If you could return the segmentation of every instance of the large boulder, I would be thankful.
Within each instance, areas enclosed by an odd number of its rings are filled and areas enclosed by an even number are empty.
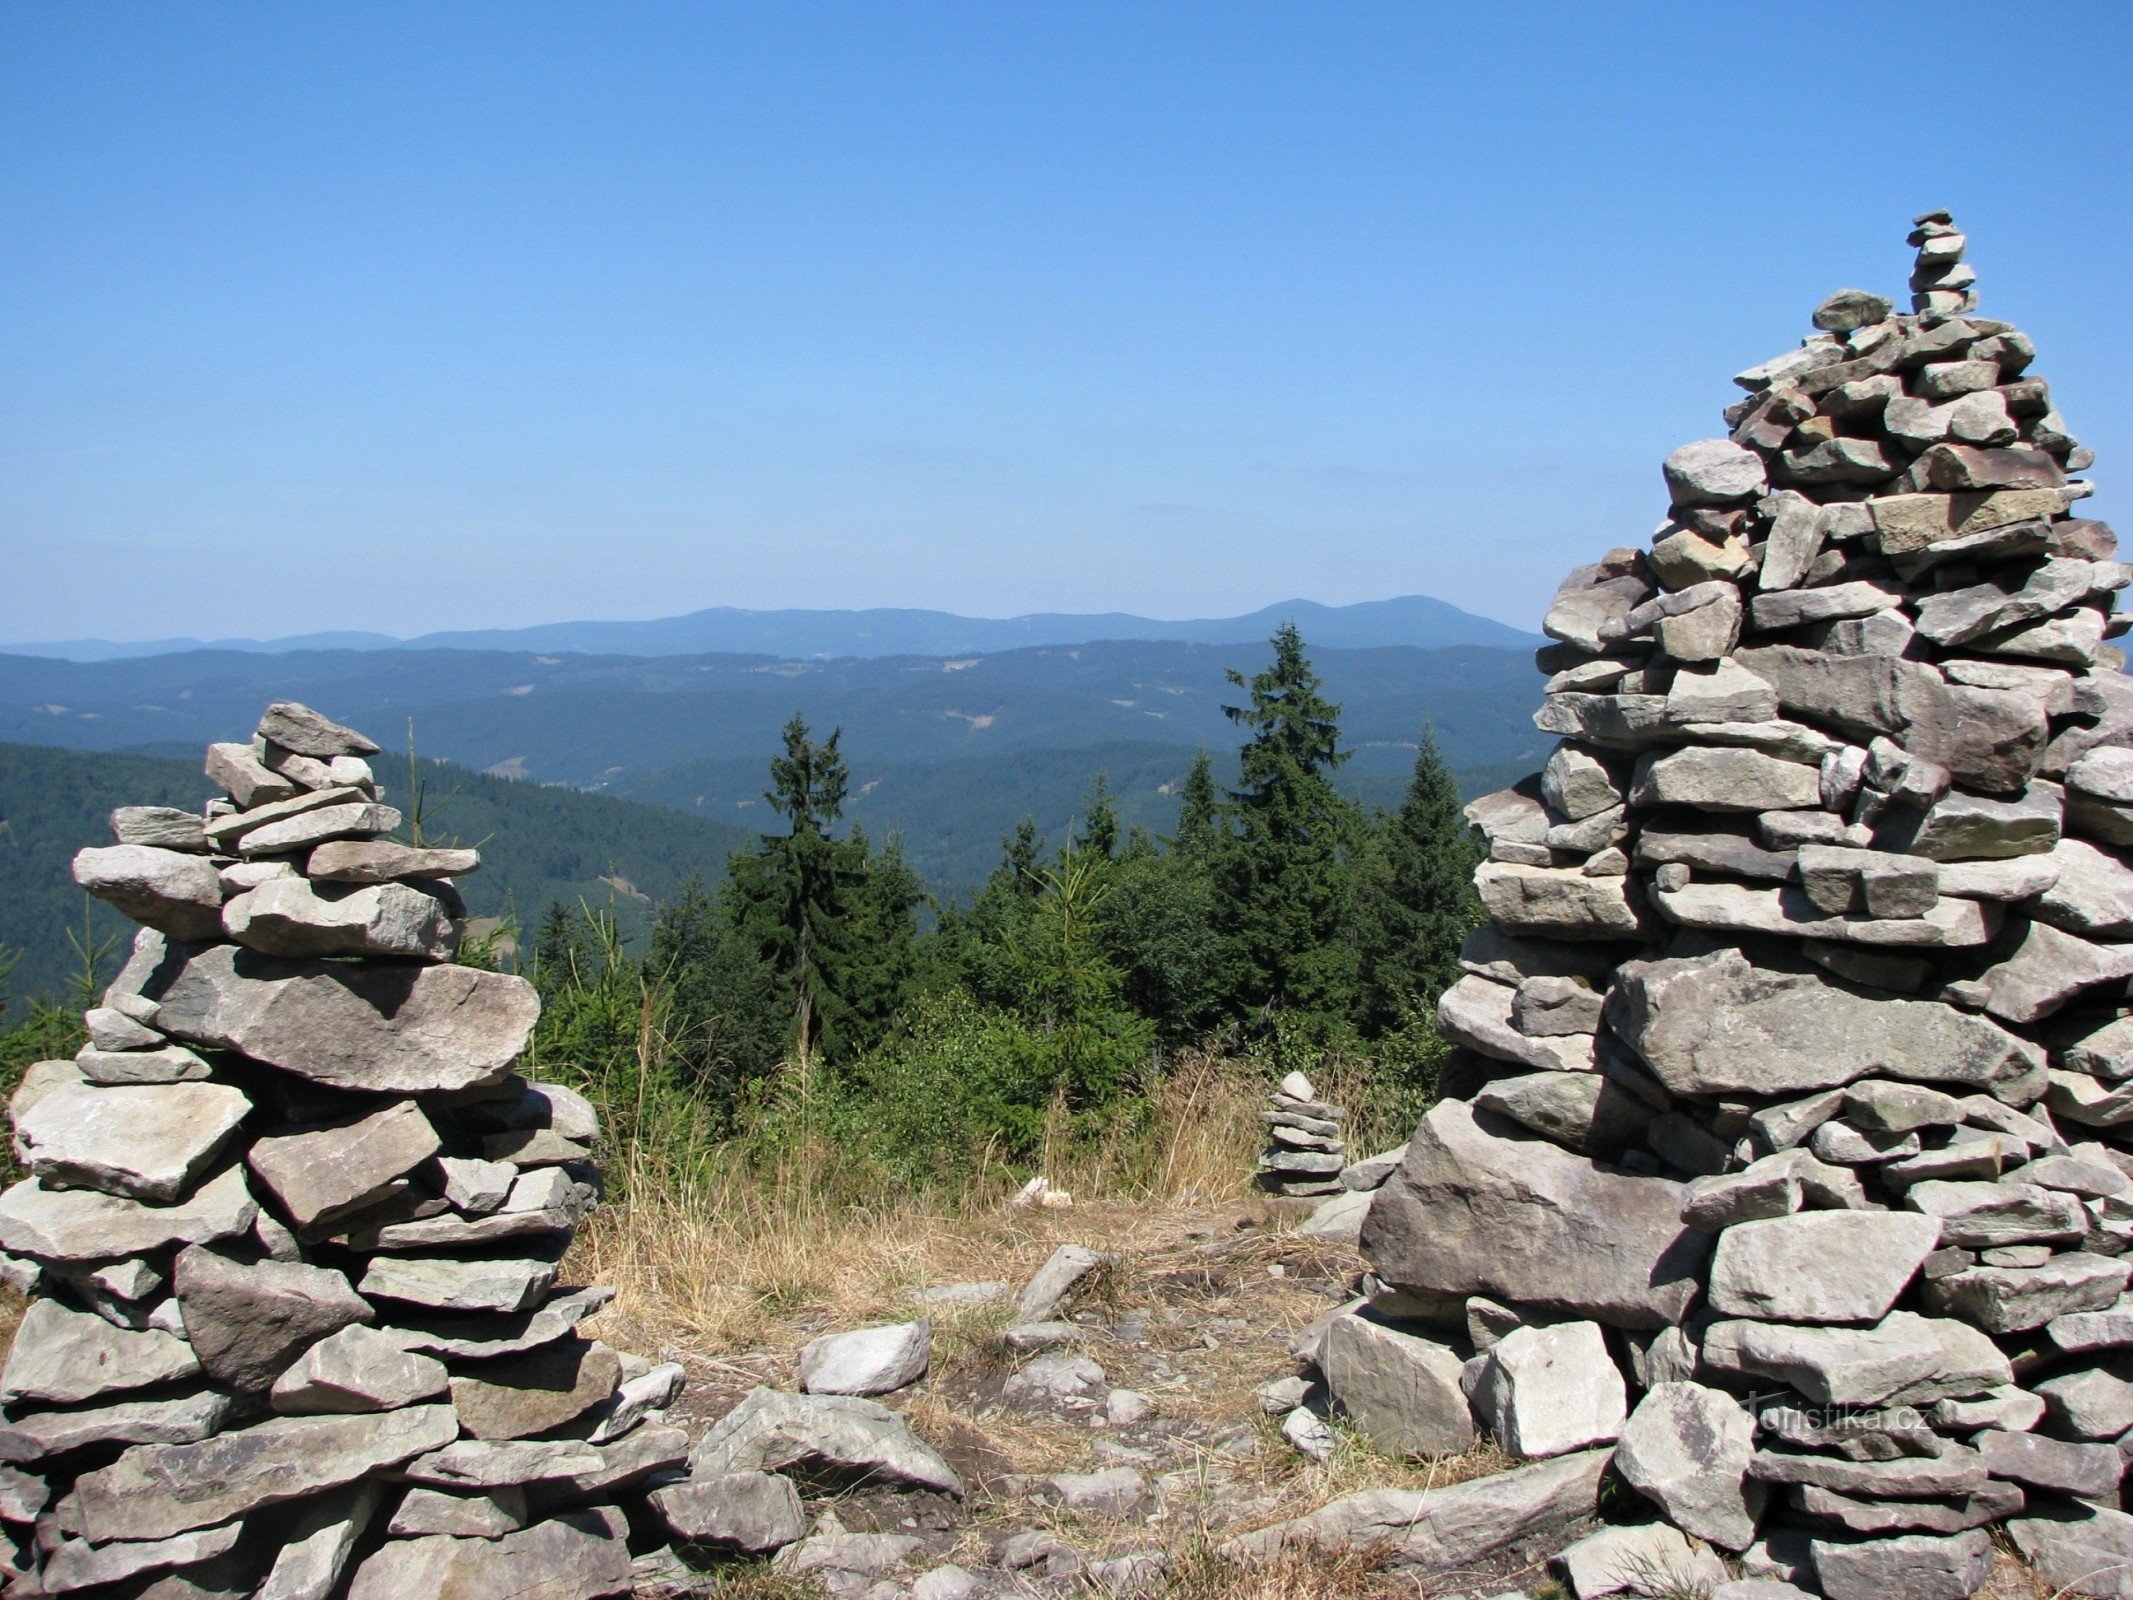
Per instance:
[[[1810,966],[1787,971],[1752,962],[1737,948],[1709,955],[1626,966],[1609,1002],[1609,1023],[1670,1090],[1683,1094],[1745,1093],[1779,1095],[1836,1087],[1867,1076],[1976,1085],[2008,1098],[2033,1098],[2042,1089],[2043,1051],[1986,1018],[1937,1002],[1863,991]]]
[[[1438,1294],[1483,1295],[1589,1317],[1615,1326],[1654,1328],[1678,1322],[1695,1296],[1697,1274],[1710,1248],[1710,1236],[1681,1224],[1682,1186],[1664,1179],[1621,1175],[1544,1140],[1514,1137],[1514,1126],[1447,1099],[1423,1117],[1402,1164],[1379,1192],[1362,1229],[1360,1248],[1382,1278],[1394,1285]]]
[[[187,953],[179,949],[151,979],[145,993],[158,1004],[157,1027],[188,1042],[224,1047],[305,1078],[340,1088],[380,1093],[417,1094],[469,1089],[500,1081],[525,1045],[539,1015],[539,998],[525,979],[466,967],[288,961],[223,944]]]

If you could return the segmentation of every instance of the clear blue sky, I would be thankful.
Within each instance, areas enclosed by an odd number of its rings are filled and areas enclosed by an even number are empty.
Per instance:
[[[2101,511],[2128,454],[2132,12],[2123,4],[1197,5],[124,4],[14,0],[0,6],[0,639],[423,629],[668,614],[715,604],[1235,612],[1295,594],[1334,603],[1420,591],[1529,627],[1565,568],[1648,533],[1662,508],[1658,458],[1715,428],[1732,372],[1796,343],[1819,296],[1844,284],[1902,293],[1909,214],[1945,204],[1970,232],[1986,310],[2029,328],[2072,428],[2098,450]]]

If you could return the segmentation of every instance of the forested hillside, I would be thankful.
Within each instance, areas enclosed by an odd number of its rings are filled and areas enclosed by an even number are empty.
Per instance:
[[[401,747],[411,720],[421,752],[473,768],[596,789],[620,789],[684,761],[760,758],[796,711],[816,728],[846,727],[856,789],[875,779],[873,767],[1138,742],[1219,749],[1231,744],[1226,671],[1259,672],[1270,659],[1266,644],[1109,643],[954,658],[918,657],[813,662],[730,655],[658,658],[538,655],[475,651],[210,652],[87,664],[0,655],[0,739],[92,749],[189,751],[253,724],[266,702],[293,697]],[[1313,653],[1359,770],[1404,775],[1425,720],[1454,768],[1535,762],[1549,743],[1529,722],[1539,687],[1528,652],[1470,646],[1447,649],[1322,650]]]
[[[579,792],[503,780],[427,761],[420,767],[427,841],[479,845],[484,868],[461,885],[477,915],[517,914],[528,923],[551,903],[613,905],[626,931],[642,930],[655,903],[669,901],[695,874],[714,886],[723,876],[727,856],[755,840],[744,828]],[[21,952],[6,987],[16,999],[54,994],[80,965],[76,945],[86,926],[89,939],[114,937],[131,925],[75,888],[67,866],[76,849],[109,842],[108,813],[121,804],[167,804],[196,808],[211,792],[198,760],[86,753],[0,743],[0,949]],[[381,758],[380,773],[389,800],[407,810],[408,768]]]

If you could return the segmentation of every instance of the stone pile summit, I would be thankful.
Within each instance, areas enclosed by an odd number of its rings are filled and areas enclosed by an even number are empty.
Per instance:
[[[211,746],[206,771],[228,794],[199,813],[126,806],[112,815],[118,843],[76,857],[77,881],[145,925],[75,1059],[34,1065],[9,1105],[26,1179],[0,1194],[0,1249],[8,1277],[32,1297],[0,1376],[0,1516],[16,1576],[9,1595],[258,1596],[263,1600],[510,1594],[602,1596],[631,1588],[631,1526],[657,1526],[642,1497],[682,1474],[689,1437],[660,1419],[683,1375],[579,1335],[610,1292],[559,1283],[572,1231],[596,1200],[598,1118],[578,1094],[513,1072],[540,1010],[522,978],[456,963],[464,908],[450,881],[478,867],[474,851],[414,848],[385,838],[403,819],[381,799],[366,758],[377,746],[303,706],[271,706],[251,743]]]
[[[1454,1052],[1433,1107],[1361,1227],[1380,1291],[1310,1349],[1357,1424],[1410,1452],[1463,1448],[1479,1426],[1533,1466],[1536,1504],[1589,1511],[1602,1471],[1618,1474],[1653,1513],[1764,1579],[1849,1600],[1966,1596],[1983,1583],[1998,1524],[2053,1584],[2133,1595],[2133,1523],[2120,1502],[2133,1410],[2133,715],[2113,599],[2130,578],[2108,526],[2077,514],[2091,457],[2067,431],[2021,331],[1981,316],[1962,234],[1941,212],[1917,218],[1911,312],[1856,289],[1825,300],[1803,345],[1739,376],[1724,435],[1680,447],[1663,464],[1672,509],[1647,548],[1615,549],[1564,582],[1545,620],[1543,729],[1562,737],[1540,774],[1468,808],[1490,847],[1476,880],[1487,915],[1438,1014]],[[1383,1512],[1348,1505],[1289,1526],[1287,1536],[1334,1537]]]

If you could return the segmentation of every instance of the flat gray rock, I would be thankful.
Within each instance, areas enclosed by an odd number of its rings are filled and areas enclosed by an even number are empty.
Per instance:
[[[1908,1208],[1941,1219],[1941,1244],[1974,1248],[1989,1248],[2027,1242],[2070,1243],[2085,1237],[2090,1220],[2078,1196],[2027,1182],[1929,1181],[1915,1183],[1906,1191],[1904,1203]]]
[[[40,1576],[46,1593],[58,1594],[86,1587],[114,1584],[143,1574],[200,1565],[232,1551],[244,1529],[235,1524],[217,1528],[196,1530],[167,1539],[93,1546],[80,1538],[68,1538],[47,1556]]]
[[[475,1371],[454,1375],[450,1381],[452,1403],[467,1434],[478,1440],[519,1439],[560,1429],[612,1397],[621,1380],[621,1364],[614,1350],[597,1342],[575,1339],[559,1342],[525,1354],[490,1362]]]
[[[88,893],[112,905],[123,914],[174,939],[212,939],[220,936],[222,889],[217,869],[201,854],[129,844],[81,850],[72,860],[73,880]]]
[[[16,1123],[19,1144],[34,1174],[52,1182],[166,1205],[189,1193],[249,1112],[252,1104],[242,1091],[225,1083],[183,1082],[159,1085],[62,1087],[45,1096]]]
[[[393,1184],[439,1152],[441,1139],[425,1113],[411,1101],[399,1101],[367,1115],[316,1128],[264,1136],[254,1142],[246,1160],[300,1228],[317,1228],[359,1211],[388,1195]]]
[[[92,1044],[77,1052],[75,1060],[82,1083],[111,1086],[166,1084],[204,1080],[213,1074],[207,1062],[192,1050],[168,1044],[152,1049],[106,1050]]]
[[[122,806],[113,810],[109,819],[117,844],[205,854],[207,845],[201,814],[163,806]]]
[[[189,1246],[176,1256],[174,1286],[186,1333],[205,1371],[219,1385],[245,1392],[264,1393],[304,1348],[349,1325],[370,1321],[375,1313],[341,1273],[325,1267],[269,1260],[243,1264],[201,1246]]]
[[[531,1311],[510,1315],[463,1316],[426,1314],[413,1307],[395,1307],[390,1332],[404,1348],[446,1359],[476,1360],[514,1354],[569,1336],[580,1322],[612,1301],[615,1290],[606,1286],[592,1286],[555,1295]]]
[[[1976,1266],[1928,1281],[1925,1291],[1927,1309],[1958,1316],[1994,1334],[2015,1333],[2042,1326],[2072,1313],[2106,1310],[2117,1302],[2133,1269],[2120,1259],[2070,1252],[2034,1268]]]
[[[1616,1439],[1627,1415],[1627,1392],[1623,1377],[1607,1350],[1602,1327],[1588,1320],[1516,1328],[1491,1346],[1472,1389],[1472,1410],[1509,1453],[1523,1461],[1559,1455]]]
[[[924,1376],[930,1359],[931,1325],[923,1319],[913,1322],[881,1326],[822,1336],[803,1345],[798,1359],[801,1389],[816,1394],[876,1395],[907,1387]]]
[[[755,1471],[789,1471],[811,1479],[902,1483],[961,1496],[962,1482],[939,1456],[911,1433],[901,1417],[872,1401],[856,1397],[793,1395],[757,1387],[706,1432],[688,1458],[693,1479]]]
[[[236,844],[239,854],[246,859],[292,854],[328,841],[350,838],[365,839],[388,833],[402,825],[402,814],[394,808],[361,797],[337,804],[319,806],[244,831]]]
[[[118,1539],[160,1539],[346,1484],[444,1445],[457,1434],[457,1422],[448,1406],[423,1406],[372,1416],[321,1418],[277,1418],[193,1444],[136,1446],[111,1465],[83,1475],[76,1487],[84,1536],[99,1544]]]
[[[1550,1563],[1565,1576],[1572,1593],[1582,1600],[1625,1592],[1706,1594],[1729,1576],[1725,1563],[1710,1549],[1691,1545],[1680,1531],[1664,1523],[1642,1523],[1604,1527],[1565,1547]]]
[[[159,1329],[124,1330],[93,1314],[74,1311],[51,1299],[35,1299],[24,1313],[0,1374],[0,1399],[18,1407],[21,1403],[74,1404],[97,1400],[123,1392],[198,1376],[202,1367],[185,1341]]]
[[[305,865],[304,875],[314,881],[369,884],[402,881],[424,881],[465,876],[479,869],[479,852],[472,849],[419,848],[387,840],[339,840],[315,846]]]
[[[1490,861],[1477,870],[1475,882],[1484,907],[1503,930],[1513,935],[1563,939],[1619,940],[1639,937],[1645,925],[1641,904],[1633,899],[1630,878],[1589,878],[1576,868],[1554,868]]]
[[[625,1539],[595,1514],[581,1511],[488,1541],[435,1536],[389,1541],[360,1565],[348,1589],[348,1600],[407,1600],[419,1594],[460,1600],[588,1600],[630,1593],[632,1583],[631,1559]]]
[[[435,1534],[463,1538],[496,1538],[524,1527],[527,1516],[527,1500],[523,1489],[501,1488],[481,1493],[453,1494],[425,1487],[409,1488],[393,1517],[387,1532],[401,1539]]]
[[[1623,1424],[1614,1454],[1614,1467],[1630,1485],[1658,1505],[1668,1520],[1684,1531],[1727,1550],[1741,1551],[1753,1542],[1766,1497],[1761,1485],[1747,1481],[1747,1470],[1754,1453],[1755,1422],[1746,1409],[1725,1392],[1689,1381],[1653,1384]]]
[[[57,1190],[32,1177],[0,1193],[0,1249],[46,1261],[69,1262],[149,1255],[173,1244],[205,1242],[247,1232],[259,1213],[245,1185],[242,1168],[229,1168],[201,1185],[188,1199],[175,1205],[158,1206],[88,1190]]]
[[[1478,1091],[1471,1103],[1475,1110],[1501,1116],[1574,1152],[1611,1159],[1642,1140],[1652,1120],[1652,1108],[1608,1076],[1594,1070],[1538,1072],[1494,1080]]]
[[[229,1410],[230,1398],[210,1390],[165,1399],[125,1401],[77,1410],[30,1410],[0,1426],[0,1462],[20,1464],[99,1445],[191,1443],[218,1431]]]
[[[458,898],[395,881],[375,885],[318,883],[293,875],[272,878],[226,902],[222,910],[222,927],[231,939],[251,949],[282,957],[371,956],[448,962],[459,948]]]
[[[1943,1349],[1925,1318],[1897,1310],[1872,1327],[1811,1326],[1743,1320],[1719,1321],[1706,1330],[1701,1357],[1708,1370],[1738,1377],[1775,1379],[1794,1388],[1819,1405],[1872,1405],[1939,1371]]]
[[[2032,1389],[2044,1402],[2057,1432],[2084,1441],[2113,1441],[2133,1427],[2133,1360],[2123,1357],[2110,1361],[2073,1367],[2031,1384]]]
[[[1965,1600],[1983,1586],[1992,1565],[1992,1547],[1989,1535],[1980,1529],[1945,1537],[1914,1535],[1858,1542],[1816,1539],[1812,1543],[1814,1571],[1826,1600],[1888,1600],[1897,1595],[1907,1600]]]
[[[1460,1382],[1464,1358],[1446,1346],[1390,1326],[1366,1314],[1335,1316],[1325,1332],[1318,1360],[1330,1393],[1352,1424],[1380,1450],[1391,1456],[1422,1456],[1455,1453],[1471,1446],[1476,1436],[1474,1420]]]
[[[803,1538],[807,1521],[797,1491],[788,1478],[765,1472],[745,1472],[698,1478],[656,1489],[647,1497],[654,1511],[677,1537],[688,1542],[758,1554],[772,1553]]]
[[[276,1528],[277,1551],[272,1569],[252,1600],[333,1600],[355,1546],[375,1514],[382,1492],[376,1482],[361,1482],[327,1494],[300,1507]]]
[[[1789,1322],[1877,1322],[1885,1316],[1939,1241],[1939,1219],[1902,1213],[1819,1211],[1744,1223],[1722,1232],[1711,1265],[1708,1298],[1713,1310],[1726,1315]]]
[[[1043,1321],[1062,1304],[1084,1277],[1104,1264],[1118,1260],[1116,1256],[1072,1244],[1065,1244],[1058,1247],[1017,1296],[1014,1302],[1016,1320],[1020,1322]],[[1331,1170],[1337,1171],[1340,1164],[1337,1160]]]
[[[1609,1023],[1670,1090],[1681,1094],[1751,1093],[1775,1096],[1836,1087],[1867,1076],[1971,1084],[2002,1092],[2041,1087],[2044,1052],[1991,1021],[1939,1002],[1861,993],[1810,968],[1786,973],[1755,965],[1737,948],[1706,956],[1632,964],[1624,969],[1609,1003]]]
[[[271,704],[263,714],[256,730],[258,737],[296,753],[327,761],[338,756],[367,756],[379,753],[379,745],[363,735],[331,720],[300,702],[284,701]]]
[[[501,1080],[529,1037],[540,1007],[531,985],[513,976],[462,967],[288,961],[218,944],[160,969],[149,984],[149,997],[159,1003],[158,1026],[181,1039],[238,1050],[251,1058],[335,1087],[395,1094],[432,1093],[480,1086]]]
[[[1594,1513],[1609,1451],[1597,1450],[1553,1459],[1449,1487],[1422,1490],[1378,1489],[1344,1496],[1309,1514],[1229,1541],[1219,1548],[1231,1556],[1264,1557],[1292,1542],[1343,1550],[1384,1549],[1394,1563],[1423,1576],[1465,1569],[1503,1554],[1552,1551],[1569,1531]]]
[[[1440,1294],[1483,1295],[1589,1317],[1619,1327],[1656,1328],[1680,1320],[1694,1296],[1711,1237],[1681,1225],[1682,1186],[1663,1179],[1620,1176],[1544,1141],[1509,1137],[1513,1125],[1490,1119],[1487,1126],[1461,1101],[1444,1100],[1422,1118],[1402,1165],[1378,1192],[1362,1230],[1360,1249],[1390,1285]]]
[[[311,1345],[274,1380],[270,1399],[276,1412],[287,1415],[359,1413],[393,1410],[447,1394],[449,1377],[444,1363],[404,1348],[401,1335],[353,1323]]]
[[[363,1295],[444,1311],[519,1312],[533,1306],[553,1284],[559,1269],[555,1261],[537,1259],[471,1260],[385,1256],[371,1257],[356,1288]]]
[[[1990,1429],[1977,1436],[1977,1447],[1984,1466],[1994,1476],[2095,1501],[2116,1494],[2127,1463],[2113,1444],[2070,1443],[2033,1434]]]

